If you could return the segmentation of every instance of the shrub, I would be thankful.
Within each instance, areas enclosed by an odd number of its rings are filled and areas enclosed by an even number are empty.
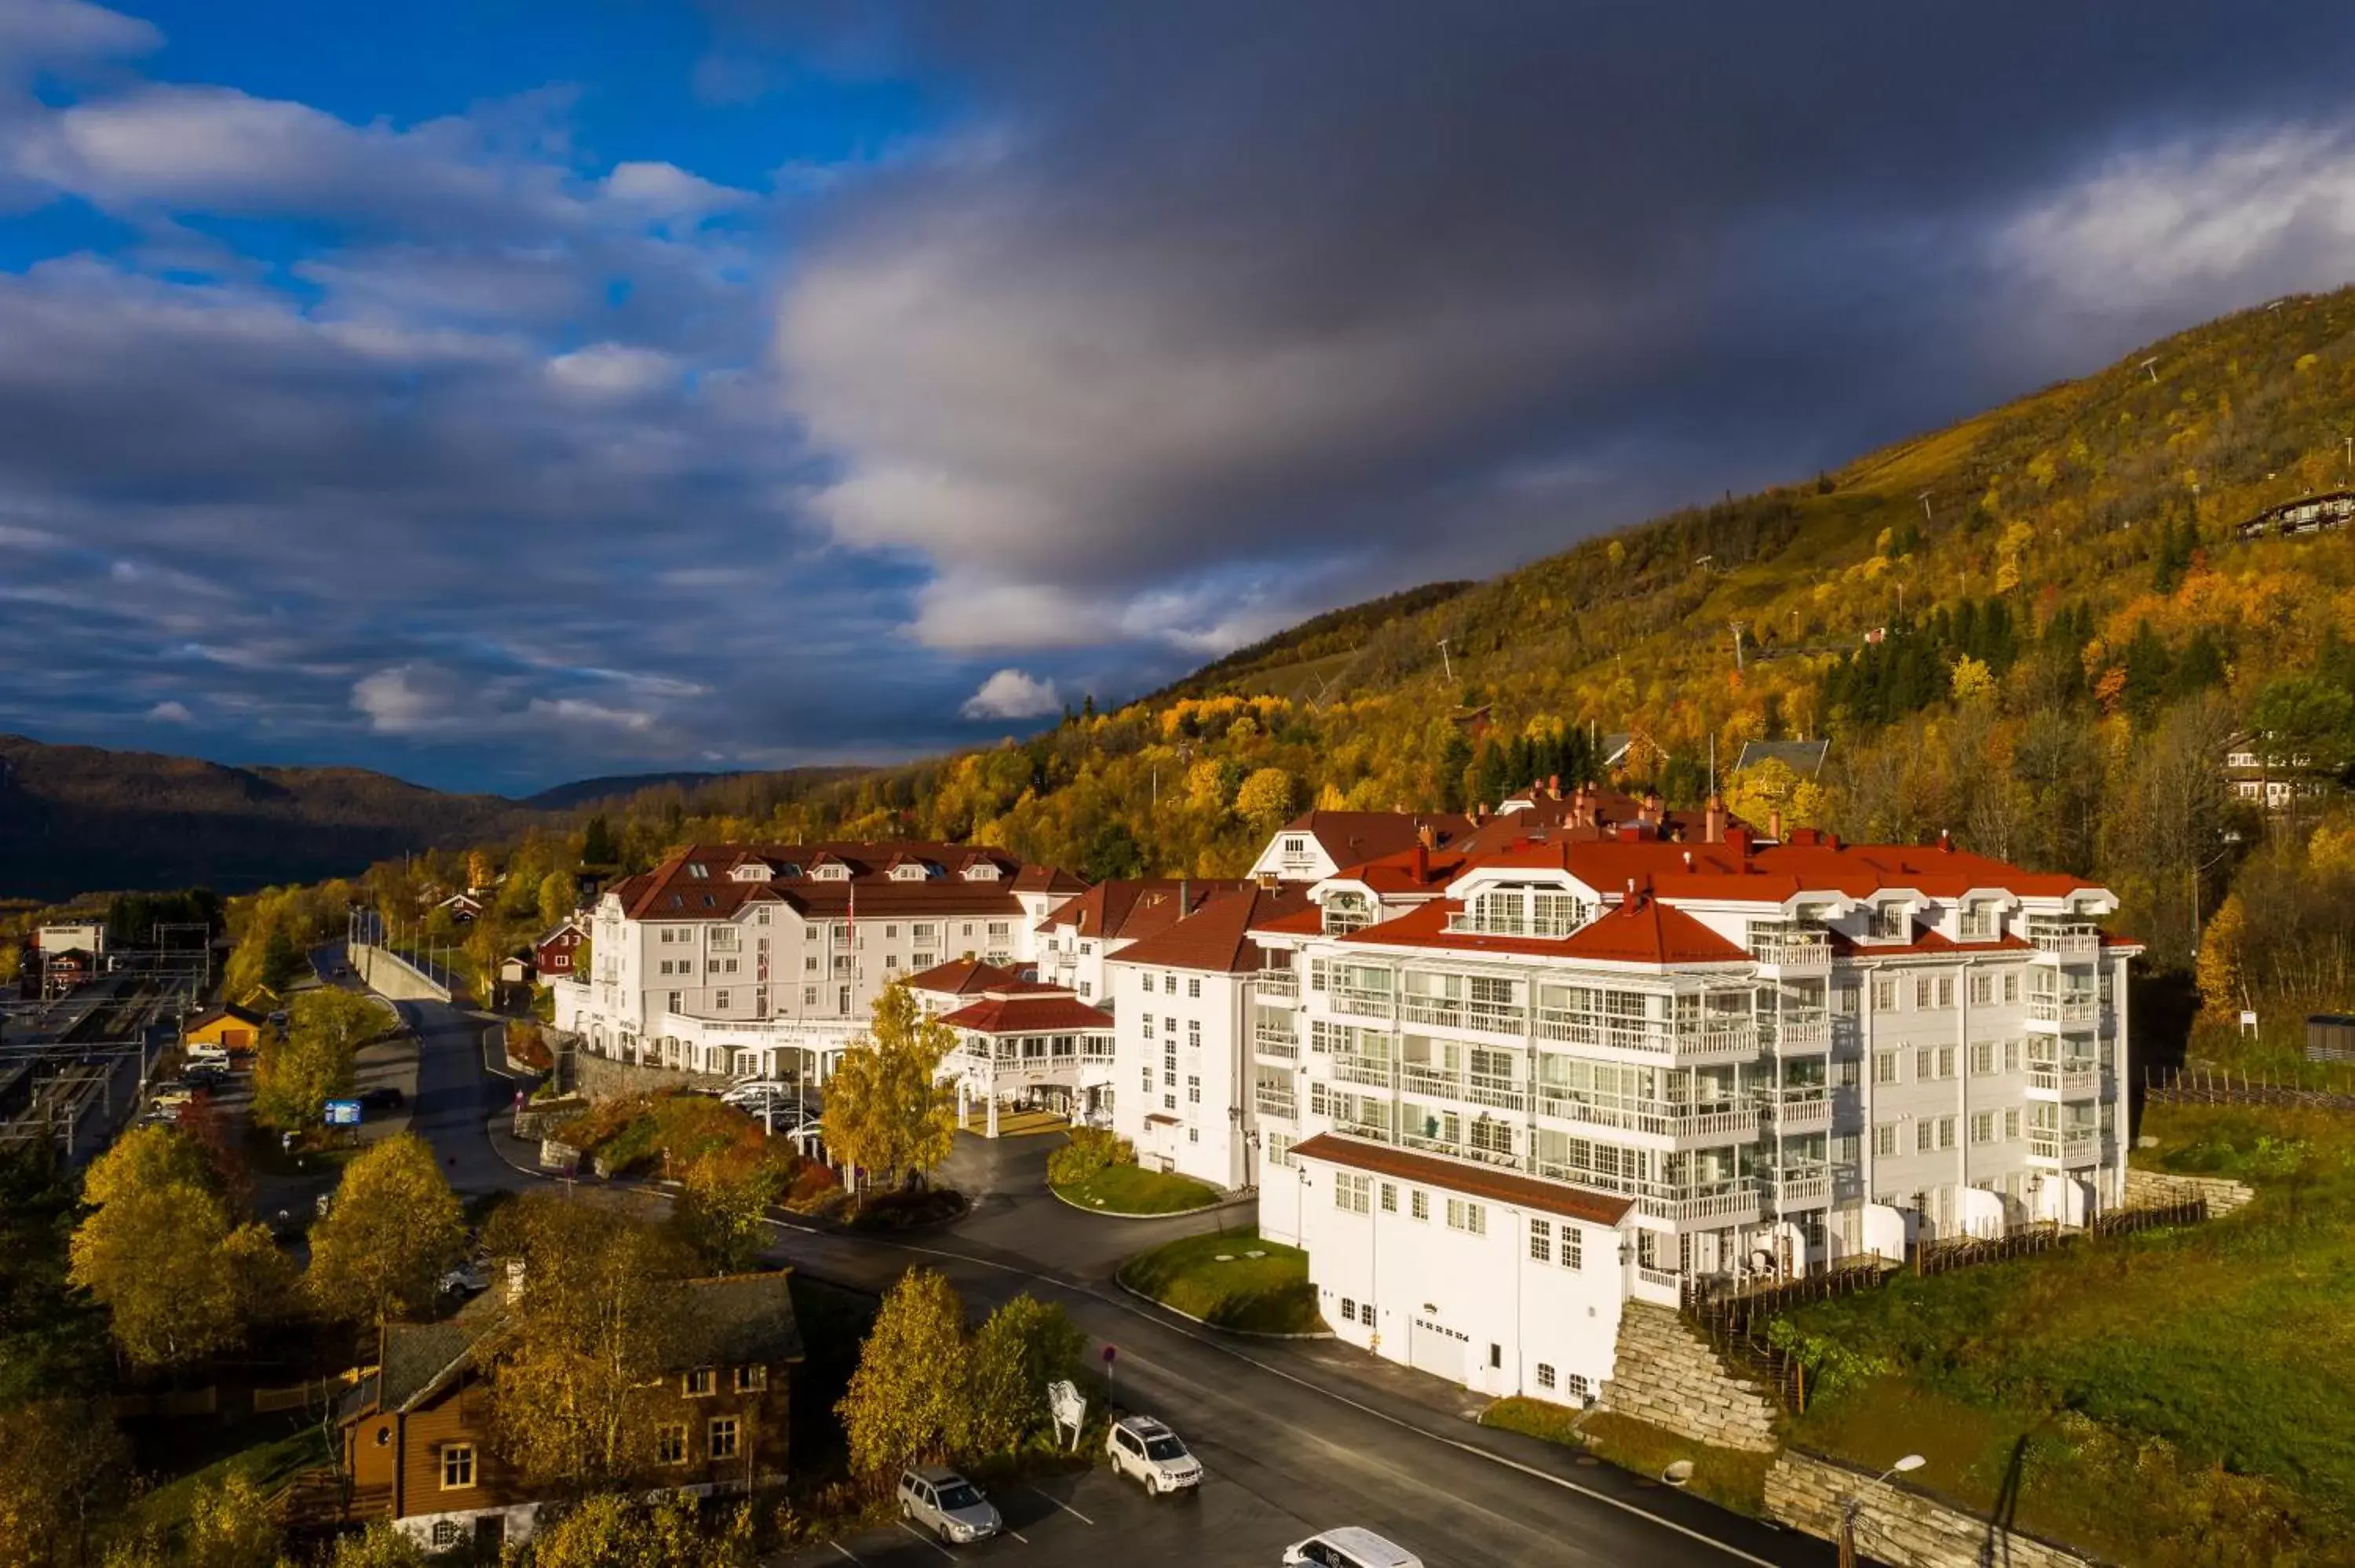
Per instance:
[[[1067,1144],[1051,1154],[1048,1162],[1048,1180],[1056,1186],[1072,1186],[1083,1183],[1114,1164],[1134,1165],[1136,1161],[1133,1144],[1106,1129],[1092,1128],[1074,1128]]]
[[[537,1072],[550,1072],[554,1066],[554,1058],[542,1030],[536,1024],[512,1021],[506,1027],[506,1054],[511,1060]]]

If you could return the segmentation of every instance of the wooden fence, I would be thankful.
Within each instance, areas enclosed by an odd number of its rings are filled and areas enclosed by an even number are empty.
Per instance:
[[[2143,1075],[2146,1104],[2192,1105],[2249,1105],[2355,1112],[2355,1093],[2314,1088],[2273,1079],[2270,1075],[2201,1066],[2171,1069],[2147,1067]]]

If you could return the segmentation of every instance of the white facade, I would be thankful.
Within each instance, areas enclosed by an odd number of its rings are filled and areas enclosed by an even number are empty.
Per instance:
[[[1277,964],[1245,981],[1249,1084],[1236,1102],[1263,1156],[1262,1231],[1304,1246],[1335,1330],[1402,1362],[1445,1360],[1440,1340],[1465,1335],[1468,1387],[1566,1398],[1606,1373],[1617,1308],[1585,1294],[1529,1308],[1531,1210],[1477,1196],[1501,1176],[1623,1201],[1623,1232],[1596,1228],[1583,1239],[1589,1289],[1674,1304],[1688,1281],[1792,1271],[1847,1255],[2044,1218],[2074,1224],[2124,1197],[2127,945],[2105,943],[2092,922],[2115,906],[2107,891],[1939,849],[1850,849],[1803,833],[1787,848],[1625,842],[1522,850],[1469,863],[1433,907],[1341,909],[1326,931],[1261,934]],[[1371,1210],[1357,1212],[1340,1150],[1358,1162],[1420,1160],[1413,1181],[1376,1174]],[[1381,1206],[1393,1181],[1434,1207],[1423,1220]],[[1486,1202],[1483,1227],[1448,1225],[1444,1205]],[[1380,885],[1359,874],[1313,889],[1320,900]],[[1314,1138],[1325,1158],[1293,1153]]]
[[[1140,1164],[1192,1177],[1225,1190],[1251,1187],[1260,1181],[1246,1079],[1249,1058],[1244,1034],[1251,977],[1245,974],[1159,964],[1137,964],[1115,956],[1104,969],[1114,999],[1114,1128],[1135,1145]]]
[[[1077,885],[982,858],[966,870],[911,876],[849,870],[829,875],[826,854],[708,845],[675,855],[656,871],[610,888],[589,914],[591,971],[553,984],[557,1027],[577,1033],[589,1052],[642,1064],[706,1073],[824,1075],[827,1062],[867,1026],[873,1001],[890,984],[962,955],[1018,966],[1032,960],[1032,926]],[[910,846],[871,845],[873,860],[904,859]]]

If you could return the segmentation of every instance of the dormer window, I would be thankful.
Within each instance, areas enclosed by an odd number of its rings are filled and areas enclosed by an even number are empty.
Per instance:
[[[1910,936],[1910,916],[1906,906],[1898,903],[1882,906],[1868,906],[1866,909],[1866,937],[1872,939],[1901,939]]]
[[[848,881],[851,874],[847,865],[838,861],[817,865],[810,874],[814,879],[830,881]]]
[[[686,868],[690,877],[698,880],[709,879],[709,868],[705,863],[698,862],[689,862]]]
[[[1964,905],[1960,911],[1958,920],[1958,933],[1965,939],[1992,939],[1997,934],[1997,906],[1989,902],[1976,902]]]
[[[914,882],[927,880],[926,867],[918,863],[904,863],[893,867],[890,874],[890,879],[896,882]]]
[[[964,872],[964,879],[970,882],[994,882],[1001,879],[999,868],[993,863],[983,861],[968,865]]]
[[[764,882],[770,880],[772,873],[764,863],[751,862],[734,866],[730,874],[732,879],[741,882]]]
[[[1340,891],[1330,895],[1323,905],[1322,928],[1327,935],[1343,935],[1361,928],[1371,921],[1369,902],[1363,894],[1352,891]]]

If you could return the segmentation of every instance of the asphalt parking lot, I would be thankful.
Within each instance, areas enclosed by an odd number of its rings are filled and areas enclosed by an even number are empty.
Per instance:
[[[991,1489],[990,1496],[1006,1520],[1008,1532],[996,1539],[966,1546],[946,1547],[926,1533],[902,1524],[798,1552],[781,1560],[785,1568],[946,1568],[951,1562],[1004,1563],[1010,1568],[1078,1568],[1116,1562],[1124,1567],[1278,1564],[1284,1547],[1344,1520],[1305,1520],[1252,1487],[1249,1475],[1220,1465],[1221,1456],[1212,1445],[1192,1444],[1208,1472],[1199,1489],[1167,1497],[1148,1497],[1136,1482],[1116,1478],[1103,1464],[1083,1474],[1050,1477]],[[1438,1568],[1446,1563],[1432,1543],[1401,1542]]]

